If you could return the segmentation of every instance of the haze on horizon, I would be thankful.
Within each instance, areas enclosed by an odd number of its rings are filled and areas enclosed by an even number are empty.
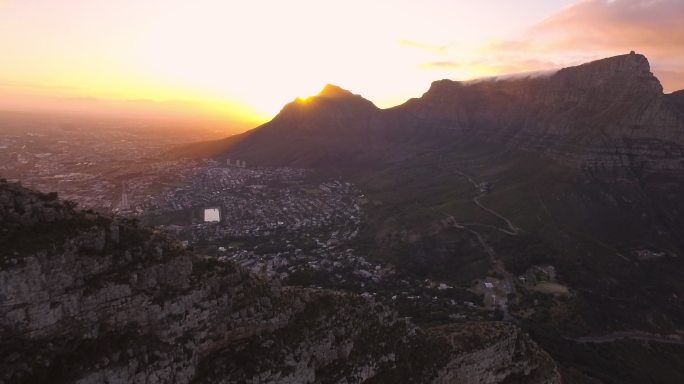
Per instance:
[[[684,88],[684,2],[677,0],[496,0],[484,2],[429,0],[421,2],[395,0],[328,2],[308,0],[285,1],[153,0],[74,0],[52,1],[30,0],[0,0],[0,110],[43,111],[62,111],[93,114],[127,114],[144,118],[194,119],[226,122],[226,132],[237,132],[264,122],[295,97],[315,94],[327,83],[334,83],[370,99],[380,107],[390,107],[422,94],[433,80],[445,78],[460,80],[510,73],[558,68],[635,50],[646,55],[667,92]]]

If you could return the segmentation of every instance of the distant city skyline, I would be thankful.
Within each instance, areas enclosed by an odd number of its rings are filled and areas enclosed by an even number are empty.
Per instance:
[[[336,84],[366,97],[382,108],[393,106],[424,93],[432,81],[444,78],[463,80],[508,73],[558,68],[634,50],[647,56],[667,93],[684,87],[684,53],[680,46],[684,38],[684,2],[673,0],[527,0],[515,2],[496,0],[482,2],[433,0],[420,2],[406,1],[241,1],[69,0],[60,1],[0,0],[0,49],[4,54],[0,70],[0,109],[135,112],[143,116],[207,115],[230,122],[237,130],[250,128],[273,117],[283,105],[297,97],[315,94],[327,83]]]

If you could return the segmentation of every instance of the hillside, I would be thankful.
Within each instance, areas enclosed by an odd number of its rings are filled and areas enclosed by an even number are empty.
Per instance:
[[[487,277],[496,277],[502,270],[522,278],[530,270],[543,265],[555,266],[561,283],[571,291],[570,298],[560,300],[518,287],[514,315],[557,360],[565,372],[579,372],[602,382],[642,383],[647,369],[633,369],[639,357],[646,359],[663,375],[659,382],[676,383],[682,376],[657,361],[684,358],[681,345],[666,350],[636,343],[608,343],[595,346],[591,353],[620,355],[618,362],[603,358],[585,359],[586,346],[566,341],[578,337],[633,331],[680,336],[684,330],[684,287],[680,277],[684,267],[684,154],[684,117],[681,91],[666,95],[643,54],[630,53],[540,75],[523,75],[462,82],[440,79],[422,96],[394,108],[379,110],[341,90],[347,96],[319,103],[334,103],[334,109],[319,107],[318,98],[289,105],[269,123],[223,143],[212,143],[211,153],[199,144],[181,154],[246,159],[249,164],[316,168],[322,176],[339,175],[358,184],[370,202],[368,222],[357,245],[374,258],[395,265],[400,271],[424,279],[450,279],[455,284],[471,279],[475,266],[495,261],[499,267],[487,271]],[[347,103],[359,106],[360,113],[340,117]]]

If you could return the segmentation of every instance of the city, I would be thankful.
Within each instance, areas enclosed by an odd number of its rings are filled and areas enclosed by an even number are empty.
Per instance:
[[[35,127],[30,130],[17,130],[16,134],[0,138],[1,171],[3,176],[37,190],[57,192],[61,198],[76,202],[80,208],[134,218],[142,223],[175,235],[187,247],[220,260],[236,262],[256,274],[276,278],[290,284],[352,291],[382,301],[393,302],[407,314],[433,312],[441,319],[488,318],[499,315],[492,311],[496,306],[484,306],[478,287],[456,287],[452,283],[420,279],[398,272],[394,266],[381,260],[372,260],[355,242],[363,228],[368,200],[360,189],[345,180],[321,179],[305,169],[250,167],[238,159],[232,163],[206,159],[188,160],[166,159],[163,155],[178,143],[171,137],[164,142],[114,129],[107,131],[111,137],[105,146],[100,135],[89,134],[86,128],[50,129]],[[205,211],[214,211],[215,218],[206,221]],[[58,140],[47,140],[59,134]]]

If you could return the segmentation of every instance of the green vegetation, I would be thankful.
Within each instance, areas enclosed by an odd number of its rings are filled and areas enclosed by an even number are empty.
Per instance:
[[[462,287],[471,279],[490,274],[488,257],[470,233],[443,223],[448,216],[458,223],[472,223],[494,250],[509,272],[520,276],[533,265],[553,265],[559,273],[559,284],[570,288],[572,297],[526,292],[512,309],[537,327],[554,327],[556,334],[549,340],[558,340],[569,334],[593,334],[623,329],[639,329],[668,333],[684,325],[684,308],[678,298],[684,297],[684,282],[680,276],[684,266],[684,200],[676,197],[684,194],[684,182],[671,174],[604,171],[600,174],[566,166],[530,153],[501,150],[500,146],[467,141],[423,153],[406,161],[360,171],[350,170],[349,175],[375,204],[366,204],[369,219],[360,236],[359,244],[372,258],[393,264],[402,272],[416,277],[443,280]],[[477,182],[491,182],[491,191],[479,198],[481,203],[503,215],[524,230],[516,236],[506,235],[496,228],[506,227],[502,221],[479,208],[472,200],[479,192],[456,170],[469,175]],[[401,311],[415,317],[418,322],[430,322],[440,318],[439,313],[428,309],[405,307]],[[634,257],[634,250],[647,249],[666,253],[665,257],[644,261]],[[605,372],[614,372],[629,361],[629,352],[623,357],[617,348],[615,361]],[[556,355],[562,364],[566,355]],[[655,382],[631,379],[625,382]]]
[[[232,263],[226,262],[220,262],[216,259],[211,257],[206,257],[204,258],[194,259],[192,266],[192,276],[199,279],[204,279],[210,276],[223,275],[232,273],[237,271],[237,266]]]
[[[630,341],[619,341],[610,343],[594,344],[590,343],[584,344],[555,338],[551,340],[542,339],[541,344],[557,361],[561,362],[564,375],[564,383],[575,384],[583,384],[588,382],[587,377],[598,380],[605,384],[617,384],[628,383],[675,384],[684,382],[684,373],[681,369],[684,364],[684,346],[654,343]],[[572,370],[583,374],[572,373]]]
[[[5,376],[2,378],[16,384],[63,383],[75,381],[94,367],[119,367],[128,365],[129,360],[133,359],[142,361],[147,360],[148,364],[154,364],[155,359],[165,354],[174,355],[180,355],[184,358],[190,358],[180,350],[174,350],[172,346],[159,341],[156,337],[142,333],[133,327],[129,327],[118,332],[102,332],[97,339],[83,339],[73,338],[51,339],[48,344],[43,340],[31,340],[15,338],[3,338],[3,347],[0,351],[0,372],[14,372],[13,378]]]
[[[328,280],[328,273],[323,271],[318,271],[310,269],[300,269],[290,274],[285,282],[286,285],[297,286],[313,286],[324,285]]]

